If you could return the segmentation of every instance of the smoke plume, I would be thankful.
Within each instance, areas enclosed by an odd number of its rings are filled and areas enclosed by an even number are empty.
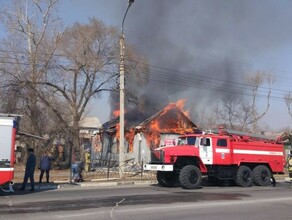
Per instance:
[[[192,117],[195,117],[198,106],[203,105],[209,107],[208,103],[214,104],[223,98],[231,95],[235,98],[246,98],[246,87],[242,86],[244,74],[253,68],[253,59],[285,46],[291,41],[292,27],[290,23],[292,16],[289,9],[292,5],[292,2],[284,1],[262,0],[258,1],[250,0],[243,1],[187,0],[182,1],[168,0],[135,0],[128,13],[125,24],[125,36],[128,43],[135,45],[139,52],[145,55],[150,60],[150,80],[144,90],[145,98],[144,117],[149,116],[159,110],[168,103],[181,99],[186,99],[187,107],[190,111]],[[127,5],[127,1],[118,1],[115,16],[122,18]]]

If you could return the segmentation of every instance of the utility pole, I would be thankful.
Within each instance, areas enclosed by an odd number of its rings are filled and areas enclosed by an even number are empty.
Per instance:
[[[124,112],[125,114],[124,107],[124,100],[125,96],[124,91],[124,84],[125,70],[124,63],[125,43],[125,39],[123,31],[124,31],[124,24],[127,13],[134,0],[128,0],[128,5],[122,22],[121,33],[119,42],[120,46],[120,69],[119,67],[120,75],[120,113],[119,117],[120,121],[120,126],[119,133],[120,131],[119,147],[119,173],[120,179],[124,179],[124,152],[125,148],[124,145],[125,141],[124,134],[124,125],[125,127],[124,118]]]

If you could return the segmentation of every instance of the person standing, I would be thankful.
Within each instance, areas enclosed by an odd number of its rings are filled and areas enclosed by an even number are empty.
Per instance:
[[[51,162],[52,158],[47,150],[41,157],[40,160],[40,172],[39,183],[42,183],[42,179],[44,174],[45,171],[46,173],[46,180],[48,184],[49,182],[49,173],[51,169]]]
[[[89,147],[87,150],[86,148],[85,155],[85,171],[88,172],[90,171],[91,167],[90,168],[91,162],[91,158],[90,151]]]
[[[33,148],[29,148],[28,151],[29,156],[28,156],[26,164],[24,179],[21,187],[20,190],[24,191],[27,183],[29,177],[31,185],[31,190],[29,191],[34,191],[34,174],[36,163],[36,158],[34,154],[34,150]]]

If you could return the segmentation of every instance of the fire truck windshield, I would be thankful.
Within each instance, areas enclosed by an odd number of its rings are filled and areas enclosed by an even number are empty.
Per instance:
[[[196,139],[196,137],[191,137],[191,136],[189,137],[179,137],[178,140],[178,144],[176,145],[195,145]]]

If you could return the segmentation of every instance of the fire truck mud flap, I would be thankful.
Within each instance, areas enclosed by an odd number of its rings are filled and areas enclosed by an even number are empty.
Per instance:
[[[202,174],[200,170],[197,166],[192,165],[188,165],[184,167],[183,167],[180,173],[179,178],[180,182],[182,187],[186,189],[194,189],[198,188],[201,184],[202,180]]]

